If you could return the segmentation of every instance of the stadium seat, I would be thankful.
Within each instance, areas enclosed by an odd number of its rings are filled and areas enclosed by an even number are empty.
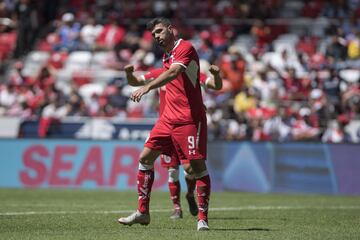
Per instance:
[[[304,3],[300,1],[295,1],[289,0],[291,1],[285,1],[284,4],[283,8],[281,10],[279,15],[282,17],[287,18],[293,18],[297,17],[303,8]]]
[[[344,69],[339,72],[340,77],[344,79],[346,82],[351,83],[358,82],[360,77],[360,71],[356,69]]]
[[[249,49],[254,46],[255,40],[252,35],[246,34],[241,34],[235,39],[234,44],[242,48]]]
[[[65,69],[66,69],[71,72],[78,70],[83,70],[89,68],[92,56],[91,52],[83,51],[76,51],[71,53],[70,53],[66,61],[65,65]]]
[[[48,52],[40,51],[34,51],[30,53],[29,53],[26,58],[24,64],[23,74],[26,76],[34,76],[39,73],[40,69],[46,64],[50,57],[50,55]]]
[[[95,70],[99,69],[103,69],[106,68],[107,63],[108,59],[110,56],[111,52],[106,51],[103,51],[99,52],[95,52],[92,57],[91,62],[91,66],[90,64],[91,69]]]
[[[92,78],[94,82],[103,83],[107,83],[115,78],[120,76],[120,73],[118,71],[107,69],[108,70],[104,69],[100,71],[93,71],[93,73]]]
[[[9,33],[1,33],[0,36],[0,61],[2,61],[8,58],[13,50],[15,49],[16,41],[16,34],[15,32],[11,32]]]
[[[86,101],[90,99],[93,94],[101,95],[103,92],[105,88],[105,85],[100,83],[90,83],[82,85],[79,89],[79,93],[83,98]]]
[[[93,71],[89,70],[74,70],[72,74],[72,80],[77,86],[81,86],[88,83],[92,82],[93,76]]]

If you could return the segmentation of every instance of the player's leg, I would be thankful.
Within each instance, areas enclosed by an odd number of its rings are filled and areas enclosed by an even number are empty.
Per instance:
[[[198,207],[196,202],[195,199],[194,193],[196,185],[196,180],[193,171],[189,162],[183,163],[185,162],[182,163],[184,170],[185,179],[187,187],[186,199],[188,203],[189,207],[189,210],[192,216],[197,216],[198,212]]]
[[[154,180],[154,163],[156,159],[160,154],[160,151],[151,149],[152,148],[145,147],[140,155],[139,161],[139,165],[137,177],[138,202],[138,207],[136,212],[127,217],[118,218],[118,222],[125,225],[139,224],[144,225],[148,225],[150,222],[149,206],[150,202],[151,191]]]
[[[179,180],[179,167],[175,168],[172,167],[168,169],[169,175],[169,182],[168,182],[171,199],[173,203],[174,209],[170,217],[172,219],[177,219],[182,218],[182,211],[181,207],[180,198],[181,188]]]
[[[157,158],[161,152],[147,147],[145,147],[140,155],[139,160],[139,165],[137,177],[138,199],[138,211],[144,214],[149,214],[149,206],[151,191],[154,180],[154,163]]]
[[[138,203],[138,207],[136,212],[127,217],[122,218],[118,219],[118,222],[125,225],[130,225],[138,223],[143,225],[147,225],[150,221],[149,208],[150,198],[152,186],[154,179],[154,163],[157,158],[161,152],[167,152],[172,147],[171,132],[169,126],[165,123],[159,120],[153,128],[148,139],[145,144],[145,146],[139,157],[139,165],[137,177]]]
[[[191,166],[194,172],[194,174],[196,181],[196,191],[198,206],[198,230],[208,230],[208,208],[210,196],[211,188],[211,184],[210,177],[208,173],[206,165],[206,161],[203,159],[194,159],[190,161]]]
[[[198,230],[200,231],[209,229],[208,224],[208,208],[210,193],[211,184],[209,175],[207,171],[206,162],[207,138],[206,119],[195,124],[190,124],[176,127],[173,131],[173,142],[177,152],[180,159],[186,159],[190,160],[191,169],[193,170],[196,181],[196,189],[198,205]]]
[[[168,172],[168,184],[170,196],[172,202],[174,207],[174,209],[170,217],[172,219],[177,219],[182,218],[182,211],[180,202],[180,198],[181,188],[179,180],[179,161],[175,153],[175,151],[174,151],[170,154],[164,154],[160,155],[161,165],[166,168],[167,168]]]

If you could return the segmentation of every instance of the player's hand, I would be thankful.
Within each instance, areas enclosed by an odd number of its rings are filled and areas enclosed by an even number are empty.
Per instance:
[[[221,72],[220,71],[219,67],[215,65],[211,65],[209,68],[209,72],[213,75],[217,75]]]
[[[124,70],[126,73],[130,73],[134,72],[134,66],[130,64],[128,66],[127,64],[124,68]]]
[[[131,94],[130,99],[135,102],[139,102],[141,99],[143,95],[147,94],[150,90],[148,86],[146,84],[145,86],[137,90]]]

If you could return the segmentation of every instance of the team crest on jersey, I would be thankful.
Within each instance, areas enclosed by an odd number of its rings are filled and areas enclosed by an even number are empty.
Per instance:
[[[163,59],[163,63],[170,62],[168,63],[172,63],[174,60],[174,56],[172,52],[168,54],[165,54],[165,57]]]

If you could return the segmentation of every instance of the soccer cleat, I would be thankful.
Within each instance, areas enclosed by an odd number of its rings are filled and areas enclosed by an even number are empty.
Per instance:
[[[150,222],[150,215],[148,214],[144,214],[140,213],[137,209],[137,211],[127,217],[123,217],[118,219],[118,222],[121,224],[130,226],[134,224],[148,225]]]
[[[182,210],[178,208],[176,210],[175,208],[173,212],[170,217],[170,218],[174,220],[183,218]]]
[[[189,207],[189,212],[190,210],[191,215],[196,216],[198,215],[198,208],[197,204],[195,200],[195,197],[193,195],[191,196],[187,194],[186,197]]]
[[[199,220],[197,226],[197,231],[208,231],[209,229],[207,222],[203,220]]]

